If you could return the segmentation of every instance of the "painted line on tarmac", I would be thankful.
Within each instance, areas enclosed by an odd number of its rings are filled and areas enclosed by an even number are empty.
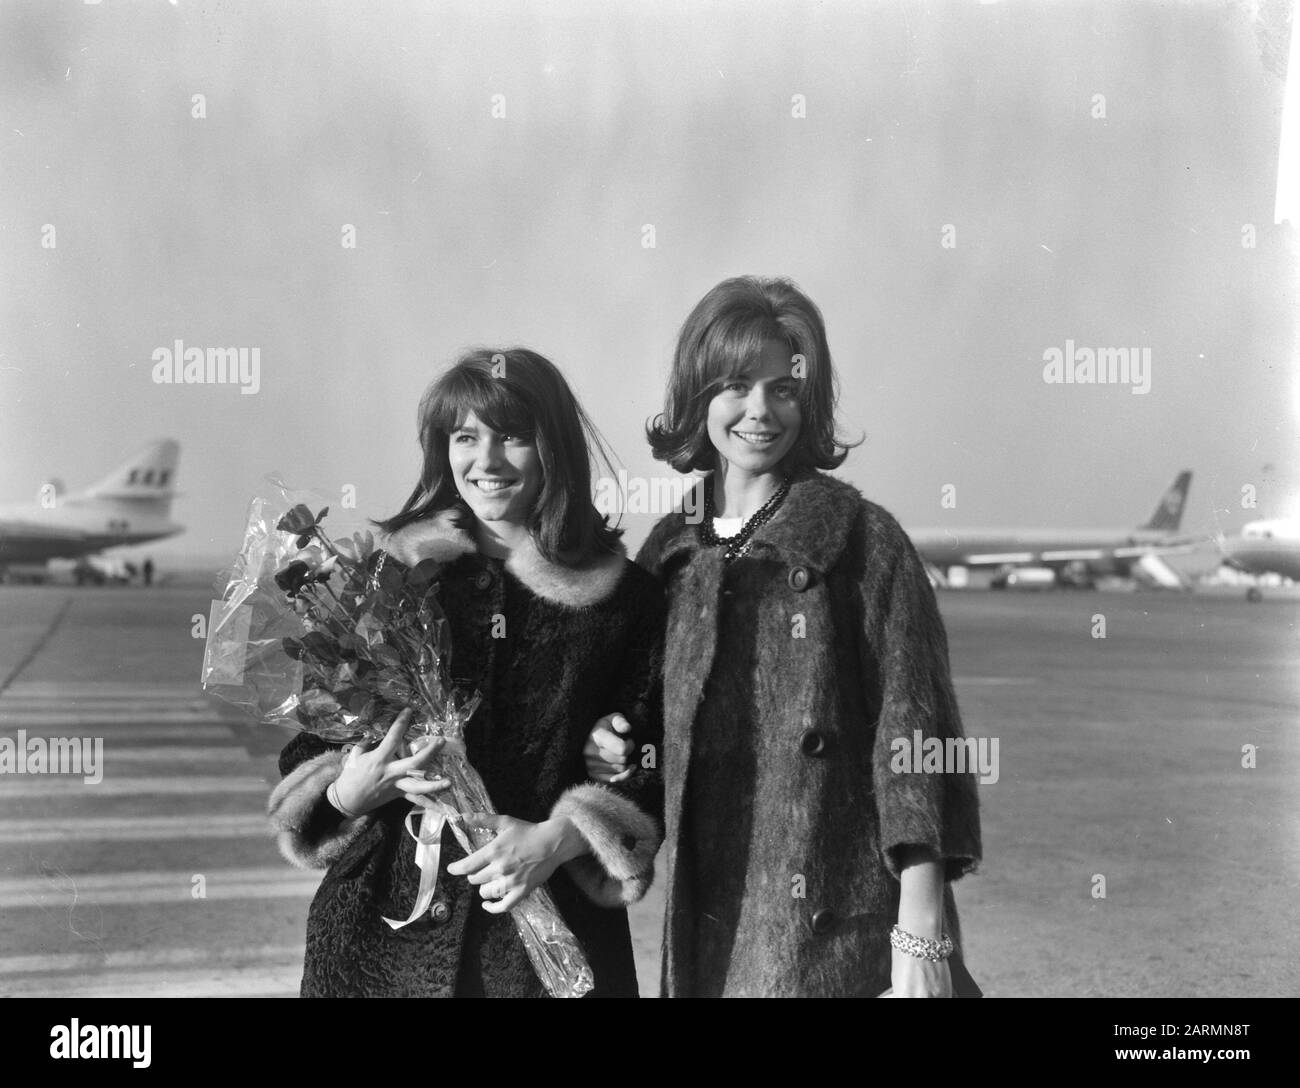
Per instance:
[[[153,684],[137,681],[86,681],[59,680],[55,681],[15,681],[5,689],[4,697],[36,697],[47,698],[96,696],[126,698],[170,699],[196,701],[206,701],[207,697],[198,683],[181,685],[171,684]]]
[[[22,726],[28,724],[58,725],[87,723],[94,724],[159,724],[228,725],[233,719],[224,718],[210,713],[180,713],[152,710],[129,710],[107,713],[96,710],[79,711],[65,708],[55,712],[33,712],[11,710],[0,700],[0,725],[11,726]]]
[[[115,744],[117,738],[109,734],[102,738],[104,742],[105,773],[119,769],[123,764],[172,762],[184,764],[193,763],[213,763],[226,764],[233,770],[246,773],[248,769],[248,756],[246,750],[238,744],[219,746],[136,746]]]
[[[223,763],[247,771],[248,756],[244,748],[237,744],[214,746],[181,746],[177,745],[147,746],[113,743],[118,739],[110,734],[104,737],[105,758],[112,757],[113,762],[192,762]]]
[[[144,681],[88,682],[68,680],[39,683],[17,681],[4,691],[3,698],[28,700],[36,702],[64,699],[98,699],[113,702],[129,699],[201,704],[220,704],[221,700],[199,684],[152,684]]]
[[[125,701],[136,701],[153,704],[160,703],[209,707],[222,705],[220,700],[192,689],[151,691],[143,688],[125,689],[110,692],[98,691],[84,691],[27,690],[19,683],[5,691],[0,700],[27,703],[35,705],[48,705],[65,701],[96,701],[111,705],[118,705]]]
[[[60,626],[75,600],[75,595],[69,594],[65,598],[42,633],[6,677],[0,680],[0,694],[13,687],[17,677],[38,655]]]
[[[133,727],[116,727],[101,728],[102,723],[90,723],[106,742],[139,741],[214,741],[229,740],[231,748],[242,748],[229,728],[214,726],[189,726],[173,724],[169,725],[151,723]],[[54,725],[47,723],[5,723],[0,726],[0,735],[14,739],[18,729],[24,730],[28,737],[67,737],[69,726],[83,726],[83,722],[71,722]]]
[[[220,997],[298,997],[302,973],[302,963],[277,967],[226,968],[203,972],[198,978],[186,971],[148,971],[124,973],[119,975],[64,978],[50,976],[0,979],[0,996],[66,998],[130,998],[153,997],[184,998]]]
[[[227,948],[156,948],[110,951],[105,953],[65,953],[0,957],[0,976],[21,974],[153,969],[162,967],[252,965],[282,964],[288,966],[300,966],[304,959],[305,946],[301,944]]]
[[[137,711],[146,714],[177,714],[185,718],[224,718],[224,712],[208,703],[190,703],[169,699],[11,699],[0,694],[0,711],[5,714],[130,714]]]
[[[152,872],[131,871],[74,875],[62,871],[43,877],[26,877],[0,880],[0,908],[75,908],[79,906],[156,903],[183,903],[311,897],[324,875],[323,871],[306,873],[286,865],[246,869],[203,871],[205,897],[198,901],[192,897],[194,871]]]
[[[167,778],[157,777],[107,777],[94,784],[84,782],[82,775],[26,774],[0,776],[0,801],[16,797],[43,797],[75,793],[91,796],[162,795],[216,793],[268,795],[273,787],[262,779],[231,776],[202,776]]]
[[[200,815],[183,814],[168,816],[113,817],[96,816],[81,818],[0,820],[0,843],[123,841],[158,841],[184,839],[271,838],[274,830],[263,814]]]
[[[1032,677],[985,676],[954,676],[952,681],[956,684],[970,684],[996,686],[1001,685],[1031,685],[1039,683],[1038,678]]]

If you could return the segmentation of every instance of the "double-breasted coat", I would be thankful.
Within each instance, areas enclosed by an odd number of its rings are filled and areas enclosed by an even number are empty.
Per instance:
[[[658,745],[661,737],[661,664],[664,612],[663,592],[651,577],[621,554],[608,555],[577,570],[548,561],[532,548],[516,551],[507,562],[478,553],[473,541],[446,513],[411,524],[382,541],[386,552],[409,566],[429,557],[444,561],[438,594],[450,625],[453,676],[477,687],[484,700],[466,730],[467,753],[500,813],[535,822],[562,814],[573,820],[591,852],[560,867],[547,883],[558,908],[583,947],[596,979],[593,996],[637,996],[626,906],[646,893],[661,837],[662,783],[657,769],[646,769],[624,784],[604,786],[589,782],[582,751],[596,719],[618,709],[629,718],[639,742]],[[283,778],[270,797],[269,811],[283,855],[296,866],[328,870],[309,909],[302,995],[307,996],[541,996],[542,990],[510,917],[483,912],[478,888],[446,872],[446,864],[465,855],[450,832],[444,830],[435,902],[419,920],[394,931],[382,919],[405,920],[416,898],[420,875],[404,820],[412,805],[402,797],[356,819],[345,819],[325,799],[325,790],[341,771],[342,751],[304,732],[287,745],[279,760]]]
[[[892,516],[844,481],[811,470],[798,474],[777,514],[754,535],[749,553],[724,565],[719,548],[704,546],[684,511],[703,507],[690,502],[655,525],[637,560],[663,582],[670,600],[664,664],[665,821],[668,856],[662,979],[663,995],[875,996],[890,985],[890,928],[897,921],[901,850],[911,845],[927,846],[942,862],[947,882],[973,870],[982,853],[974,774],[895,773],[893,741],[963,736],[950,674],[946,635],[926,573],[909,539]],[[945,927],[960,947],[960,930],[950,887],[945,886]],[[967,979],[959,952],[953,963],[954,981]]]

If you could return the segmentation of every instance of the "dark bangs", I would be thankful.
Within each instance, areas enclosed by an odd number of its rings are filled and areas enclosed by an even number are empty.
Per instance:
[[[535,436],[536,423],[520,390],[492,376],[491,368],[485,373],[474,367],[456,366],[427,390],[420,402],[421,444],[427,446],[434,434],[447,441],[472,413],[489,428],[499,433],[531,438]]]
[[[471,413],[494,432],[532,439],[542,471],[541,491],[528,519],[528,529],[539,551],[550,561],[578,565],[597,552],[614,550],[620,533],[593,505],[591,486],[591,445],[596,447],[608,467],[608,456],[604,444],[558,369],[543,356],[524,348],[471,350],[432,383],[419,402],[419,433],[423,459],[420,480],[396,516],[373,523],[389,533],[441,510],[454,510],[460,527],[471,530],[474,516],[461,498],[450,467],[449,439]]]

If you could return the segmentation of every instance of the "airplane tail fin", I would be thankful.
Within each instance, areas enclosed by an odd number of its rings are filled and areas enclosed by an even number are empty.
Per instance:
[[[179,443],[171,439],[160,439],[148,444],[82,493],[81,498],[127,500],[157,505],[162,513],[166,513],[176,492],[174,483],[179,457]]]
[[[1177,531],[1180,526],[1192,474],[1190,470],[1180,472],[1173,484],[1165,492],[1148,522],[1139,527],[1143,529],[1171,532]]]

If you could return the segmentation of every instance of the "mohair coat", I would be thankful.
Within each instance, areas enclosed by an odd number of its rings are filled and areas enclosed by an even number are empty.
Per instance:
[[[942,862],[947,882],[973,870],[982,853],[974,775],[892,772],[892,740],[963,736],[950,675],[946,635],[929,581],[911,542],[891,515],[843,481],[810,470],[797,475],[779,512],[754,535],[750,553],[724,566],[718,547],[704,547],[681,509],[661,519],[638,554],[638,562],[662,581],[670,598],[664,669],[665,816],[668,857],[662,977],[662,996],[689,996],[701,988],[692,975],[692,887],[682,858],[682,835],[689,826],[742,861],[744,891],[723,992],[729,996],[876,996],[891,984],[890,927],[898,921],[900,853],[908,845],[928,846]],[[752,731],[755,781],[751,831],[741,842],[733,828],[710,821],[708,808],[683,815],[686,798],[709,795],[687,787],[694,729],[706,720],[713,729]],[[960,948],[960,931],[951,889],[945,884],[945,928]],[[714,675],[718,659],[747,662],[743,677]],[[716,692],[746,693],[734,707],[717,705]],[[720,654],[722,640],[744,640],[741,653]],[[968,979],[959,953],[952,963],[954,979]]]
[[[409,565],[430,557],[446,562],[437,595],[450,621],[453,677],[470,681],[485,699],[466,729],[467,752],[499,812],[533,822],[567,814],[583,835],[592,852],[559,868],[546,885],[588,957],[597,984],[592,996],[638,995],[626,909],[648,890],[661,837],[662,782],[657,771],[646,769],[622,786],[589,783],[582,748],[598,717],[618,709],[630,719],[638,743],[661,744],[663,594],[652,578],[619,553],[574,570],[546,560],[534,548],[517,551],[505,562],[478,553],[474,541],[444,513],[407,526],[381,541],[391,556]],[[283,778],[270,797],[269,811],[283,855],[298,867],[328,869],[309,912],[302,996],[543,996],[510,916],[486,913],[477,887],[446,872],[447,863],[466,856],[449,831],[444,831],[435,902],[429,914],[395,931],[382,918],[406,919],[416,898],[420,874],[403,820],[413,806],[402,797],[358,818],[345,820],[324,797],[342,767],[342,752],[308,732],[288,743],[279,760]],[[504,617],[504,637],[493,637],[495,617]]]

